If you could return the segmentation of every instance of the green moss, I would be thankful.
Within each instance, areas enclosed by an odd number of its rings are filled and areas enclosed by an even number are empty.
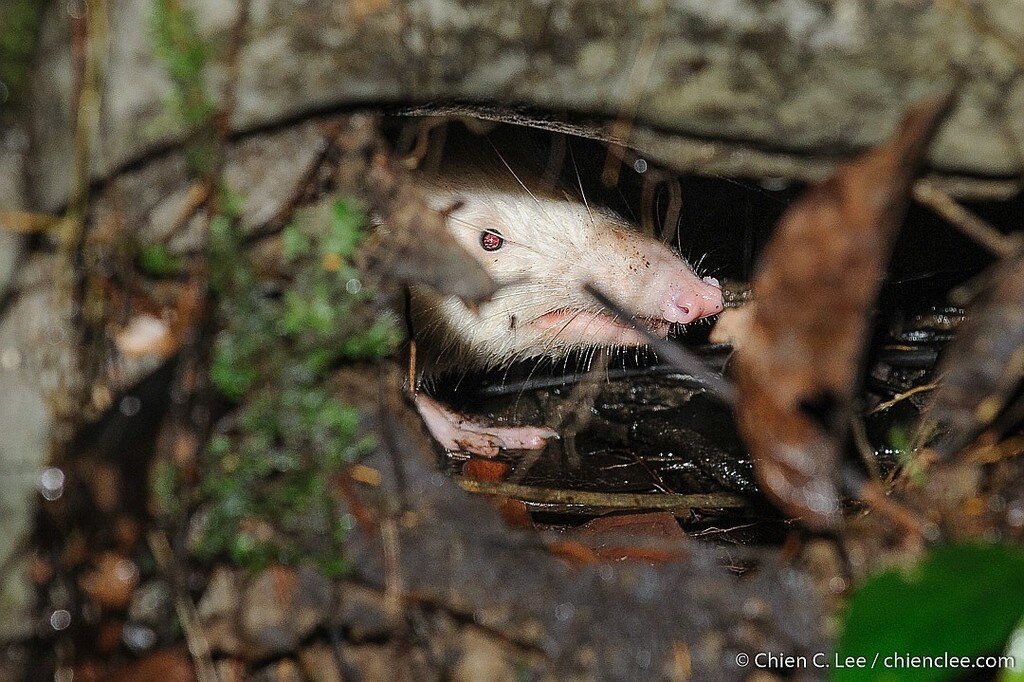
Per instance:
[[[215,220],[211,228],[211,282],[219,301],[219,314],[225,325],[215,340],[210,378],[226,398],[237,404],[234,429],[209,443],[202,489],[206,512],[204,528],[197,550],[204,556],[225,556],[255,571],[273,561],[290,562],[311,558],[330,575],[343,570],[341,545],[347,525],[334,506],[330,481],[348,464],[374,449],[373,439],[359,433],[360,413],[337,397],[328,384],[334,369],[348,362],[381,357],[394,351],[402,335],[393,316],[374,312],[373,292],[361,286],[352,259],[362,238],[367,221],[365,214],[353,201],[333,201],[304,212],[283,231],[283,251],[292,279],[283,291],[270,294],[247,255],[230,219]]]
[[[282,255],[287,261],[291,262],[310,253],[312,248],[312,242],[303,232],[293,225],[289,225],[282,231]]]
[[[181,509],[181,503],[179,494],[180,484],[178,473],[172,462],[158,459],[154,463],[154,468],[150,477],[151,497],[160,515],[166,517],[170,517],[178,513]]]
[[[155,53],[173,84],[164,104],[172,117],[196,137],[186,149],[186,159],[194,175],[206,175],[212,168],[215,127],[211,125],[216,109],[216,104],[206,91],[206,70],[213,53],[199,33],[194,15],[175,0],[154,0],[150,23]]]
[[[184,268],[184,260],[178,255],[171,253],[167,247],[162,244],[154,244],[141,249],[138,258],[139,266],[146,274],[156,277],[168,277],[180,274]]]
[[[259,377],[252,359],[258,349],[252,348],[251,344],[237,343],[235,337],[228,337],[221,340],[211,363],[211,378],[214,384],[221,393],[229,399],[236,402],[240,400]]]
[[[334,369],[345,362],[382,357],[393,352],[402,335],[393,317],[375,312],[373,292],[362,286],[353,258],[369,223],[364,209],[356,202],[338,199],[305,211],[282,232],[282,258],[291,271],[288,287],[276,294],[259,276],[237,227],[243,200],[220,185],[217,214],[210,220],[208,250],[209,280],[220,326],[210,358],[210,381],[235,406],[229,430],[214,437],[206,447],[199,491],[203,519],[192,546],[199,556],[227,559],[256,571],[273,562],[315,561],[329,576],[344,571],[342,546],[349,521],[335,508],[330,482],[345,466],[374,449],[374,440],[359,433],[360,413],[337,398],[328,385]],[[215,107],[205,91],[207,69],[212,53],[199,34],[193,16],[172,0],[154,0],[151,24],[156,52],[174,86],[166,104],[177,125],[193,132],[186,149],[191,174],[208,178],[212,169]],[[154,274],[169,272],[175,264],[166,252],[154,246],[142,253],[141,265]]]
[[[356,247],[363,237],[363,229],[366,224],[366,217],[361,207],[353,202],[341,200],[337,200],[331,204],[329,228],[320,246],[324,255],[334,254],[343,258],[350,258],[355,252]]]

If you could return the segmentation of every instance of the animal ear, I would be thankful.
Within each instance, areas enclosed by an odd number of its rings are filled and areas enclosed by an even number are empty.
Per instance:
[[[504,244],[504,239],[501,233],[497,230],[492,228],[484,229],[480,234],[480,243],[482,248],[488,252],[498,251]]]

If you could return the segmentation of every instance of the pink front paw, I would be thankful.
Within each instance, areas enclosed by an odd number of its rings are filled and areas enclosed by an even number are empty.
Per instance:
[[[418,410],[432,436],[449,452],[461,451],[491,458],[504,449],[535,450],[545,448],[548,439],[558,436],[555,431],[546,427],[522,426],[494,426],[475,421],[457,413],[425,395],[418,395],[414,401]]]

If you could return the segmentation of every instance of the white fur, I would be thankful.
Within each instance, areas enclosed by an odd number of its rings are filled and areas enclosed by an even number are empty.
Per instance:
[[[434,208],[444,211],[461,201],[461,206],[451,212],[448,223],[452,232],[502,286],[495,298],[472,311],[456,298],[442,297],[422,288],[413,289],[413,321],[416,337],[443,366],[467,362],[482,366],[495,366],[530,357],[563,355],[572,350],[595,347],[584,328],[569,334],[542,333],[529,323],[550,312],[565,309],[602,312],[602,307],[581,289],[583,282],[592,281],[636,316],[660,317],[654,292],[658,283],[683,271],[693,276],[689,266],[667,247],[632,230],[626,222],[608,211],[597,210],[574,198],[522,185],[515,176],[475,178],[462,174],[457,181],[426,177],[421,179]],[[486,252],[479,241],[483,230],[497,230],[505,240],[498,251]]]

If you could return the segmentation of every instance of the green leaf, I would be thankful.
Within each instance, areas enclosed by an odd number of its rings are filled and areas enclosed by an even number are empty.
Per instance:
[[[146,247],[139,253],[139,264],[143,271],[155,277],[167,277],[176,275],[181,273],[184,267],[183,259],[178,255],[171,253],[164,244],[155,244]]]
[[[872,578],[853,596],[846,615],[844,630],[838,649],[838,658],[865,657],[869,664],[880,654],[875,669],[849,667],[831,670],[831,680],[903,680],[919,681],[952,679],[963,675],[963,669],[934,667],[883,669],[884,657],[893,654],[917,656],[974,656],[1000,653],[1024,612],[1024,550],[1003,546],[962,545],[938,548],[911,572],[889,571]]]
[[[1024,618],[1017,625],[1011,636],[1005,651],[1005,655],[1010,657],[1014,660],[1015,664],[1014,668],[1004,668],[1001,672],[998,678],[999,682],[1024,682]]]

